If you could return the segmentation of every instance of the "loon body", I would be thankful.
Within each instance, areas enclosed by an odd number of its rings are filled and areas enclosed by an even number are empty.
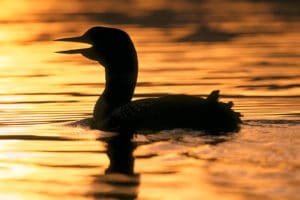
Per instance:
[[[152,130],[154,131],[178,128],[182,128],[202,130],[210,132],[229,132],[238,130],[240,122],[240,113],[232,111],[232,102],[224,103],[218,101],[219,91],[213,91],[206,99],[185,95],[169,95],[157,98],[150,98],[132,101],[138,73],[138,63],[137,54],[133,43],[127,33],[119,29],[104,27],[93,27],[81,36],[77,37],[58,39],[58,41],[81,42],[91,44],[90,48],[68,50],[66,51],[60,51],[57,53],[73,54],[78,53],[90,59],[98,61],[105,69],[105,75],[106,81],[105,88],[102,94],[95,104],[92,123],[91,127],[101,130],[122,132],[127,131],[134,132],[144,130]]]

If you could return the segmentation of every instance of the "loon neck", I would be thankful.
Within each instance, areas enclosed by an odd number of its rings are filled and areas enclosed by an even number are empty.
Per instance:
[[[124,63],[117,66],[105,66],[105,78],[106,82],[105,84],[105,88],[102,94],[95,104],[93,116],[95,121],[96,125],[101,127],[101,125],[109,116],[115,109],[130,102],[133,96],[136,83],[137,79],[138,69],[137,59],[134,59],[133,62],[129,62],[125,64]]]
[[[112,71],[106,68],[105,72],[105,76],[106,82],[104,91],[102,95],[103,98],[109,102],[109,104],[113,105],[120,106],[123,104],[130,102],[133,95],[136,84],[137,78],[137,71],[130,71],[126,72],[118,71]]]

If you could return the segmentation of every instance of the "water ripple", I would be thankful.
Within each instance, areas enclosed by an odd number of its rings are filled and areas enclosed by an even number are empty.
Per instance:
[[[262,88],[272,90],[279,90],[286,89],[299,88],[300,86],[300,84],[289,84],[285,85],[271,84],[264,84],[260,85],[245,85],[235,86],[238,88],[247,88],[245,89],[253,90],[257,88]]]
[[[42,141],[40,140],[53,141],[73,141],[76,139],[72,139],[59,136],[49,136],[33,135],[0,135],[0,140],[35,140]]]

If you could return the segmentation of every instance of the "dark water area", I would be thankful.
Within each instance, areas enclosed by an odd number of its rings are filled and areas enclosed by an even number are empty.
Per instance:
[[[39,199],[43,200],[62,199],[150,199],[282,199],[297,200],[300,183],[299,135],[300,127],[300,42],[300,2],[289,0],[243,0],[239,1],[225,0],[171,0],[153,1],[131,0],[120,1],[72,0],[60,2],[52,0],[39,1],[35,0],[2,0],[0,4],[0,72],[0,199]],[[99,65],[78,55],[61,55],[53,52],[85,46],[85,45],[53,42],[58,38],[79,36],[92,26],[107,26],[124,29],[131,37],[137,50],[139,61],[139,76],[134,99],[181,93],[204,97],[217,88],[221,91],[221,102],[233,101],[235,110],[242,113],[244,123],[239,132],[220,136],[209,136],[200,131],[190,131],[178,129],[162,131],[147,135],[137,134],[132,141],[115,139],[111,133],[80,127],[72,127],[67,124],[91,116],[94,104],[105,86],[104,69]]]

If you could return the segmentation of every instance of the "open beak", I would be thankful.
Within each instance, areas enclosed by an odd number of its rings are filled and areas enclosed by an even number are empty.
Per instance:
[[[64,38],[53,40],[56,41],[73,42],[86,43],[90,44],[90,43],[85,37],[81,36],[78,37]],[[70,50],[60,51],[54,52],[56,53],[71,54],[75,54],[82,53],[86,50],[90,48],[82,48],[80,49],[74,49]]]

